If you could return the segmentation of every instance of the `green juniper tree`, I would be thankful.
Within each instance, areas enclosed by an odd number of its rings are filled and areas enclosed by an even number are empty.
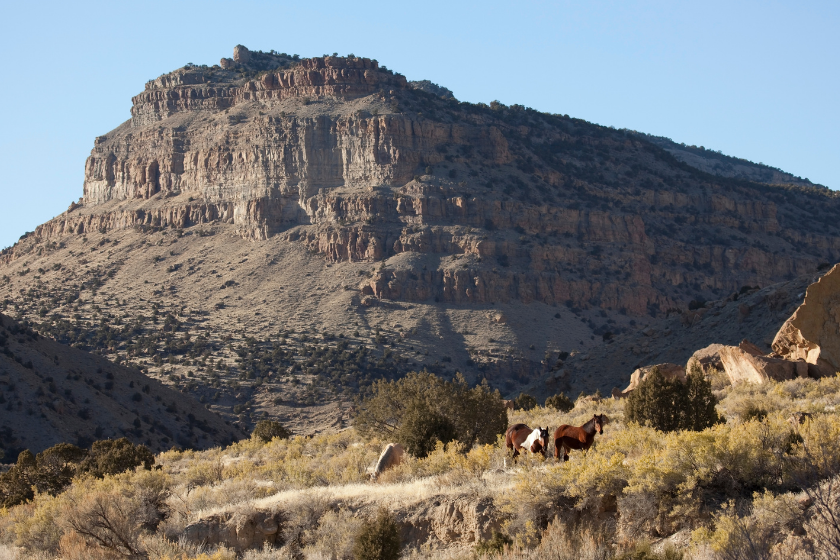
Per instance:
[[[625,408],[625,416],[627,420],[650,426],[662,431],[691,430],[700,431],[721,421],[715,409],[717,399],[712,392],[710,383],[699,368],[695,366],[689,372],[684,383],[677,378],[668,379],[661,372],[658,367],[654,367],[638,387],[629,394]]]
[[[504,433],[507,428],[507,416],[503,401],[498,391],[492,391],[485,381],[471,389],[461,374],[457,374],[454,380],[446,381],[429,372],[410,372],[398,381],[378,380],[373,386],[372,395],[362,402],[354,421],[357,430],[364,435],[386,435],[405,445],[413,455],[424,458],[434,448],[436,441],[446,442],[456,440],[465,444],[467,449],[475,443],[487,444],[495,442],[498,434]]]

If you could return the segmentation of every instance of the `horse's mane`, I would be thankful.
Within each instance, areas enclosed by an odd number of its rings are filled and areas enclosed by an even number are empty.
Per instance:
[[[583,425],[580,428],[588,433],[594,433],[595,431],[595,418],[593,417],[587,422]]]

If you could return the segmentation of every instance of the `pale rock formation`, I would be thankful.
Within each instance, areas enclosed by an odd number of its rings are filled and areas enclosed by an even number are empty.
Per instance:
[[[392,512],[398,524],[403,546],[419,547],[425,545],[435,548],[457,545],[473,545],[480,541],[492,538],[493,531],[500,530],[502,518],[492,499],[461,496],[446,497],[438,496],[398,507]],[[249,549],[260,549],[267,545],[278,547],[284,544],[282,536],[284,517],[281,511],[257,509],[243,512],[224,511],[207,516],[190,523],[183,531],[184,538],[189,542],[206,546],[225,545],[240,553]],[[366,512],[364,500],[357,498],[344,502],[344,506],[356,511]]]
[[[760,384],[769,381],[779,381],[808,376],[808,364],[804,361],[792,361],[771,355],[766,355],[755,345],[745,340],[738,347],[732,346],[725,346],[720,349],[719,353],[723,368],[733,385],[743,382]]]
[[[405,450],[401,444],[397,443],[389,443],[382,452],[377,462],[374,470],[373,477],[375,479],[385,471],[400,465],[405,454]]]
[[[789,360],[802,360],[808,363],[809,373],[812,377],[831,376],[840,370],[840,265],[835,265],[830,271],[808,287],[804,301],[780,329],[773,341],[772,346],[775,353]]]
[[[401,526],[401,539],[403,543],[418,547],[424,544],[450,546],[455,544],[470,545],[492,538],[493,530],[498,531],[501,527],[501,519],[492,499],[486,498],[476,500],[462,497],[451,500],[428,500],[406,510],[397,512],[397,517]]]
[[[671,363],[664,363],[637,368],[632,374],[629,385],[622,391],[617,388],[613,388],[612,395],[614,399],[625,398],[641,384],[656,367],[664,377],[670,380],[677,379],[684,382],[686,378],[686,368],[680,365]]]

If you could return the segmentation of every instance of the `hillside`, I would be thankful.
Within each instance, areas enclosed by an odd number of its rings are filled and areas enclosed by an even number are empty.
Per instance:
[[[86,447],[98,439],[126,437],[136,443],[142,443],[159,452],[175,446],[203,449],[230,443],[244,436],[193,399],[147,377],[137,370],[116,365],[106,359],[63,345],[44,337],[0,314],[0,463],[13,463],[23,448],[36,453],[63,441]]]
[[[625,388],[633,370],[648,365],[666,363],[685,365],[694,352],[712,344],[737,345],[745,338],[769,354],[774,336],[803,301],[807,288],[824,273],[818,272],[762,288],[746,286],[725,299],[707,302],[695,309],[674,312],[665,317],[650,322],[646,327],[636,329],[614,336],[608,335],[603,344],[585,352],[577,352],[562,360],[558,360],[542,379],[535,380],[528,390],[536,396],[543,397],[560,391],[575,394],[580,391],[591,393],[597,390],[608,396],[612,387]]]
[[[330,56],[307,59],[238,48],[214,67],[189,65],[150,81],[132,101],[131,119],[96,139],[86,164],[82,199],[0,254],[0,300],[4,309],[56,339],[142,369],[146,374],[205,400],[213,410],[248,427],[264,414],[281,419],[299,433],[345,427],[349,401],[373,381],[423,367],[448,375],[459,369],[472,381],[484,378],[510,396],[550,375],[561,353],[606,348],[604,334],[628,336],[695,300],[720,300],[744,286],[765,286],[813,273],[820,264],[840,260],[839,200],[832,191],[739,159],[736,171],[674,143],[517,106],[459,103],[446,89],[427,82],[413,82],[367,58]],[[595,374],[569,369],[568,386],[605,386],[633,370],[626,358]]]
[[[728,156],[713,150],[709,150],[702,146],[687,146],[683,144],[678,144],[667,138],[641,134],[642,137],[667,151],[680,161],[707,173],[719,176],[776,185],[793,185],[801,187],[827,188],[821,185],[811,183],[809,179],[803,179],[777,168],[762,164],[758,164],[744,159]]]

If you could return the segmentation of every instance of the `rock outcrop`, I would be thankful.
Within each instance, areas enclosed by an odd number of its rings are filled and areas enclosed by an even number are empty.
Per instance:
[[[489,540],[493,535],[493,530],[498,531],[501,527],[500,515],[491,498],[477,500],[463,497],[453,499],[437,500],[427,500],[409,509],[397,512],[401,528],[401,539],[403,543],[409,543],[417,547],[428,544],[436,547],[458,545],[474,545],[483,540]]]
[[[783,325],[774,339],[772,346],[775,353],[789,360],[807,362],[810,375],[816,377],[833,375],[840,370],[840,265],[837,265],[817,281],[808,287],[803,303]]]
[[[205,546],[224,545],[238,552],[246,550],[282,544],[282,538],[281,529],[283,521],[282,515],[277,512],[262,510],[255,510],[247,512],[225,512],[204,517],[188,525],[183,531],[183,537],[190,543]]]
[[[738,347],[732,346],[724,346],[718,351],[723,368],[733,385],[743,382],[760,384],[769,381],[781,381],[788,380],[798,377],[808,377],[808,365],[804,360],[792,361],[773,355],[766,355],[755,345],[745,340]]]
[[[465,496],[440,496],[413,502],[409,505],[394,508],[392,512],[400,530],[400,535],[403,546],[419,547],[426,546],[437,549],[461,545],[474,545],[481,541],[491,539],[493,533],[501,528],[502,517],[491,498],[487,497],[478,499]],[[223,545],[238,552],[270,546],[277,547],[288,543],[284,542],[284,527],[285,519],[281,504],[269,509],[258,508],[240,511],[224,511],[199,518],[188,525],[183,531],[184,538],[190,543],[207,546]],[[360,499],[339,504],[353,510],[356,516],[364,516],[372,513],[371,508]],[[338,509],[338,504],[331,504]]]

